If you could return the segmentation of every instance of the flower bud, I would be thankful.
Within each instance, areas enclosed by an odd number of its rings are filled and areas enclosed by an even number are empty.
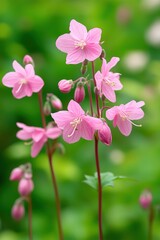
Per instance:
[[[10,179],[11,181],[20,180],[22,178],[23,174],[23,170],[19,167],[15,168],[12,170],[12,171],[10,175]]]
[[[98,130],[98,136],[100,141],[106,145],[110,145],[112,141],[112,136],[111,131],[109,127],[106,122],[103,122],[101,129]]]
[[[34,187],[33,181],[30,179],[22,178],[19,183],[18,188],[18,190],[21,196],[25,196],[29,195],[32,191]]]
[[[60,99],[54,95],[51,97],[51,103],[54,108],[58,110],[61,110],[62,108],[62,103]]]
[[[77,84],[77,86],[75,90],[74,96],[74,100],[78,103],[80,103],[84,100],[85,94],[85,92],[83,84],[79,83],[81,84]]]
[[[25,55],[23,59],[24,64],[27,65],[25,64],[30,64],[34,65],[34,62],[31,56],[27,55]]]
[[[15,203],[12,208],[11,215],[12,213],[12,217],[16,220],[19,220],[23,218],[25,211],[24,207],[22,203]]]
[[[43,110],[44,114],[47,116],[51,114],[51,107],[49,102],[47,100],[44,105]]]
[[[103,48],[100,56],[100,59],[102,60],[104,60],[102,59],[106,57],[106,53],[104,49]]]
[[[140,195],[139,202],[141,206],[141,207],[145,209],[149,207],[152,201],[152,195],[150,191],[146,190]]]
[[[81,71],[82,75],[84,75],[87,71],[88,60],[84,60],[83,64],[82,62]]]
[[[71,80],[61,80],[58,84],[58,86],[61,92],[66,93],[70,92],[71,89],[73,85],[73,81]]]

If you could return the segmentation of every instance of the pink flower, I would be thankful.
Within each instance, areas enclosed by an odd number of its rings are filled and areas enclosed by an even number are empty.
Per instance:
[[[80,138],[85,138],[83,139],[89,140],[93,139],[94,134],[95,130],[99,129],[101,127],[102,121],[99,119],[86,115],[85,113],[79,104],[73,100],[71,100],[68,105],[68,111],[61,111],[51,114],[52,117],[55,121],[59,128],[63,130],[63,140],[69,143],[73,143],[79,141]]]
[[[106,116],[109,120],[113,120],[113,126],[116,127],[117,125],[120,131],[123,135],[128,136],[131,132],[132,128],[132,124],[136,126],[140,126],[142,125],[137,125],[132,122],[132,120],[137,120],[143,118],[144,114],[143,110],[141,108],[145,103],[142,101],[137,102],[133,100],[128,103],[124,105],[124,104],[119,105],[121,106],[115,106],[112,108],[106,111]]]
[[[90,61],[94,61],[96,59],[101,55],[102,49],[100,45],[101,32],[102,32],[100,28],[94,28],[87,32],[87,30],[85,26],[75,20],[71,20],[70,25],[70,32],[69,34],[65,34],[59,37],[56,42],[56,47],[63,52],[67,53],[66,63],[69,64],[77,64],[82,62],[86,59]]]
[[[52,107],[53,107],[58,110],[61,110],[62,108],[62,103],[60,99],[54,95],[51,97],[51,101]]]
[[[28,126],[22,123],[17,123],[17,126],[23,129],[19,131],[18,130],[17,137],[18,138],[22,140],[27,140],[32,139],[33,141],[33,143],[31,151],[31,155],[32,157],[36,157],[42,148],[45,143],[47,142],[48,138],[53,139],[55,139],[61,135],[61,131],[58,127],[46,128],[46,129],[35,127]]]
[[[15,203],[12,208],[12,216],[15,220],[19,220],[23,218],[25,211],[24,207],[22,203]]]
[[[58,86],[61,92],[66,93],[70,92],[71,89],[73,85],[73,81],[71,80],[61,80],[58,84]]]
[[[14,168],[11,173],[10,178],[10,180],[14,181],[15,180],[20,180],[22,177],[24,172],[23,172],[22,168],[18,167],[16,168]]]
[[[34,186],[32,179],[22,178],[20,181],[18,186],[18,190],[21,196],[26,196],[30,194],[33,190]]]
[[[119,60],[119,58],[118,57],[114,57],[110,60],[111,61],[107,63],[105,59],[103,59],[102,67],[101,68],[101,72],[99,71],[95,74],[95,78],[98,91],[99,91],[100,96],[101,98],[103,94],[109,101],[113,102],[117,101],[116,100],[115,90],[119,90],[122,89],[122,85],[119,80],[120,73],[116,73],[110,72],[110,69],[116,65]]]
[[[152,195],[150,191],[146,190],[140,195],[139,202],[142,208],[146,209],[147,208],[151,205],[152,199]]]
[[[15,71],[16,72],[10,72],[6,74],[5,75],[2,80],[2,83],[6,86],[12,88],[13,88],[12,93],[14,97],[18,99],[22,98],[26,96],[30,97],[33,93],[34,92],[39,92],[45,83],[43,81],[39,76],[35,75],[34,69],[32,65],[33,64],[27,64],[24,69],[17,61],[13,61],[13,67]]]
[[[100,141],[106,145],[110,145],[112,141],[112,136],[111,131],[109,127],[106,122],[102,122],[102,126],[101,127],[98,131],[98,136]]]

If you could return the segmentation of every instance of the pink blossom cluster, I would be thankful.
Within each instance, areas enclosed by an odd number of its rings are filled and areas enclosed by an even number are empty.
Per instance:
[[[24,206],[23,204],[24,200],[27,200],[27,197],[30,195],[34,188],[34,185],[32,179],[32,174],[31,165],[28,163],[24,165],[22,165],[13,169],[10,175],[10,180],[13,181],[18,181],[18,191],[20,195],[20,198],[17,199],[14,204],[12,208],[12,217],[17,220],[20,220],[24,215],[25,209],[24,211]]]
[[[64,79],[59,82],[58,86],[61,92],[66,93],[70,92],[77,83],[74,95],[74,100],[71,100],[68,105],[68,111],[61,111],[51,114],[57,125],[63,132],[62,135],[64,140],[69,143],[77,142],[81,138],[89,140],[93,139],[95,133],[97,132],[99,140],[105,144],[110,145],[112,141],[112,136],[111,131],[107,123],[107,119],[113,121],[113,126],[118,128],[123,135],[127,136],[131,133],[132,125],[136,126],[140,126],[142,125],[137,125],[132,121],[143,118],[144,114],[143,110],[141,108],[145,103],[142,101],[137,102],[133,100],[127,103],[112,107],[111,108],[105,105],[106,100],[112,103],[116,103],[116,91],[120,90],[124,87],[120,81],[120,73],[113,72],[111,69],[116,66],[116,65],[120,59],[117,57],[112,57],[108,63],[104,56],[100,40],[102,31],[98,28],[91,29],[88,33],[85,26],[75,20],[71,20],[69,30],[70,28],[70,33],[64,34],[57,39],[56,44],[57,48],[63,52],[67,53],[66,64],[75,64],[82,63],[82,75],[86,72],[88,61],[92,62],[98,58],[102,59],[102,63],[101,70],[94,73],[93,79],[95,91],[95,94],[98,100],[102,102],[102,107],[98,107],[98,116],[92,113],[92,117],[83,110],[79,104],[85,99],[85,91],[84,86],[88,86],[91,82],[85,77],[81,77],[75,80],[68,80]],[[106,108],[107,108],[104,119],[103,113]]]

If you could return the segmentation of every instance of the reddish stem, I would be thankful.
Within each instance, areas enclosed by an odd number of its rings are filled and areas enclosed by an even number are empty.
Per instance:
[[[28,232],[29,240],[32,240],[33,239],[32,230],[32,202],[30,197],[29,195],[27,199],[28,203]]]
[[[55,195],[55,199],[57,214],[58,224],[59,240],[63,240],[64,239],[63,234],[61,216],[61,211],[59,195],[58,190],[56,179],[52,162],[52,157],[53,151],[52,153],[49,144],[49,143],[47,140],[46,145],[47,154],[49,162],[49,163],[51,174],[53,187]],[[43,129],[44,128],[46,128],[46,123],[45,116],[43,110],[42,91],[41,93],[41,90],[38,94],[38,98],[39,102],[41,116]]]

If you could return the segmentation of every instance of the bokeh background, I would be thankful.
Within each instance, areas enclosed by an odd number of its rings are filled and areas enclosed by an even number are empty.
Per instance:
[[[80,65],[65,65],[65,54],[58,51],[55,46],[55,41],[59,35],[68,32],[70,19],[74,19],[86,25],[88,29],[99,26],[103,31],[102,38],[107,60],[114,56],[118,56],[121,60],[116,67],[116,71],[121,73],[121,80],[124,87],[122,91],[117,93],[117,103],[125,103],[133,99],[145,101],[145,118],[139,122],[143,124],[142,128],[133,127],[132,134],[127,138],[121,135],[118,130],[112,128],[113,138],[112,146],[108,147],[100,144],[101,172],[111,171],[116,175],[123,175],[131,178],[126,181],[117,181],[114,188],[107,188],[103,194],[103,213],[104,239],[135,240],[147,239],[148,219],[148,212],[139,207],[139,196],[144,189],[149,189],[153,195],[153,204],[156,208],[153,229],[153,240],[160,240],[160,217],[158,212],[160,201],[160,0],[154,0],[68,0],[22,0],[2,0],[0,6],[0,77],[12,70],[12,61],[16,60],[21,63],[25,54],[29,54],[35,59],[36,73],[44,79],[45,85],[43,92],[44,101],[47,92],[53,93],[62,99],[65,109],[69,100],[73,97],[74,92],[64,95],[58,91],[57,82],[62,79],[77,79],[80,75]],[[27,162],[32,162],[35,187],[32,197],[33,201],[33,228],[34,240],[57,240],[57,230],[55,204],[48,163],[44,149],[36,159],[30,159],[30,147],[25,146],[16,136],[17,129],[16,122],[20,121],[30,125],[41,126],[41,122],[38,105],[37,95],[35,94],[30,98],[19,100],[13,98],[10,89],[0,84],[0,176],[0,240],[27,240],[27,213],[22,221],[16,223],[11,217],[11,208],[16,198],[18,198],[17,183],[8,181],[12,168]],[[83,183],[85,174],[92,175],[95,171],[94,155],[92,142],[81,141],[72,145],[67,145],[60,139],[66,150],[65,155],[55,154],[54,162],[61,200],[63,225],[66,240],[97,240],[97,192]],[[83,105],[87,111],[87,97]],[[96,67],[100,66],[100,59]],[[50,116],[46,120],[51,121]]]

